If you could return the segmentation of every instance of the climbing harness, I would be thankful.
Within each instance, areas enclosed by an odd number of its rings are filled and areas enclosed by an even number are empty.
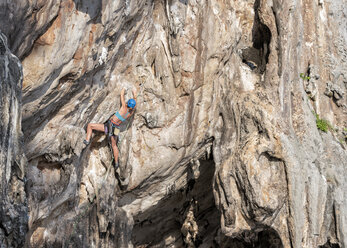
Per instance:
[[[110,138],[110,137],[118,135],[120,130],[120,126],[116,124],[115,123],[115,122],[110,119],[108,119],[104,124],[104,130],[107,137]]]

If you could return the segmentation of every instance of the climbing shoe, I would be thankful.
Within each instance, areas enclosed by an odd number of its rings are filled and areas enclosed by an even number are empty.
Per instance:
[[[254,62],[250,61],[246,61],[246,63],[250,68],[252,71],[257,68],[256,64]]]
[[[119,162],[115,162],[113,158],[113,160],[112,163],[116,171],[119,167]]]
[[[89,145],[90,142],[86,140],[83,140],[83,142],[86,146]]]

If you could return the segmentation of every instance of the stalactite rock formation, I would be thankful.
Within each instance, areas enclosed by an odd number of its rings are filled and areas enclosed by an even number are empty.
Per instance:
[[[25,156],[28,160],[25,171],[29,216],[26,246],[31,247],[226,247],[347,247],[347,154],[346,150],[347,120],[347,20],[344,0],[291,1],[271,0],[222,1],[218,0],[155,0],[97,1],[85,0],[29,1],[19,0],[15,3],[1,3],[0,29],[8,37],[10,50],[21,60],[23,67],[22,105],[21,109]],[[131,89],[138,88],[138,105],[134,117],[122,126],[119,143],[120,152],[119,169],[113,166],[108,142],[103,132],[95,133],[89,147],[83,145],[87,123],[104,123],[120,106],[120,91],[126,89],[126,100],[132,97]]]

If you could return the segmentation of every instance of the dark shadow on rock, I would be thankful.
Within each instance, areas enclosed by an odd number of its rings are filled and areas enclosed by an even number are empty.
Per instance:
[[[269,44],[270,44],[272,35],[270,29],[266,25],[262,23],[259,17],[258,9],[260,4],[260,0],[256,0],[254,4],[254,9],[255,13],[252,31],[252,40],[253,44],[252,47],[249,47],[242,50],[242,62],[246,64],[253,70],[257,73],[263,74],[265,72],[268,61],[270,50]]]
[[[219,237],[218,244],[216,242],[214,247],[223,248],[283,248],[283,244],[278,234],[274,229],[270,228],[266,228],[262,231],[258,232],[253,232],[251,231],[242,233],[239,237],[235,238],[226,237],[222,233]]]
[[[75,4],[75,9],[78,11],[85,13],[89,15],[91,20],[89,21],[92,23],[101,23],[102,0],[73,0]]]
[[[199,232],[195,241],[196,247],[204,243],[212,243],[212,238],[209,234],[213,233],[220,225],[220,215],[215,205],[212,186],[215,167],[213,160],[200,161],[200,176],[195,180],[191,180],[190,185],[186,187],[173,192],[168,192],[168,195],[157,204],[144,212],[134,217],[134,227],[132,237],[132,241],[135,246],[142,245],[150,245],[163,244],[165,237],[171,235],[175,240],[174,242],[177,247],[184,247],[183,236],[181,232],[181,228],[184,221],[184,214],[192,200],[196,202],[195,215],[195,219],[199,228]]]
[[[323,245],[318,247],[321,248],[340,248],[340,245],[335,243],[331,243],[331,242],[328,238],[328,241]]]
[[[215,167],[213,160],[200,160],[200,176],[195,180],[191,180],[186,187],[169,193],[165,198],[159,201],[159,203],[134,217],[134,226],[132,234],[132,243],[136,246],[159,246],[165,244],[165,238],[170,237],[175,240],[170,243],[178,247],[185,247],[184,236],[181,229],[185,219],[185,213],[193,201],[195,205],[194,214],[195,220],[198,227],[198,232],[194,242],[195,247],[245,248],[283,248],[282,242],[277,232],[273,229],[269,227],[259,227],[260,231],[251,231],[243,233],[238,238],[231,238],[222,234],[220,228],[221,225],[220,220],[221,216],[219,211],[216,207],[213,192],[213,182]],[[130,203],[132,197],[129,196]]]

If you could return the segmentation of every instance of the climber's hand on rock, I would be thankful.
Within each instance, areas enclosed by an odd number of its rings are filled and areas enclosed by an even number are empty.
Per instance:
[[[137,94],[137,90],[135,86],[132,90],[132,91],[134,98]]]

